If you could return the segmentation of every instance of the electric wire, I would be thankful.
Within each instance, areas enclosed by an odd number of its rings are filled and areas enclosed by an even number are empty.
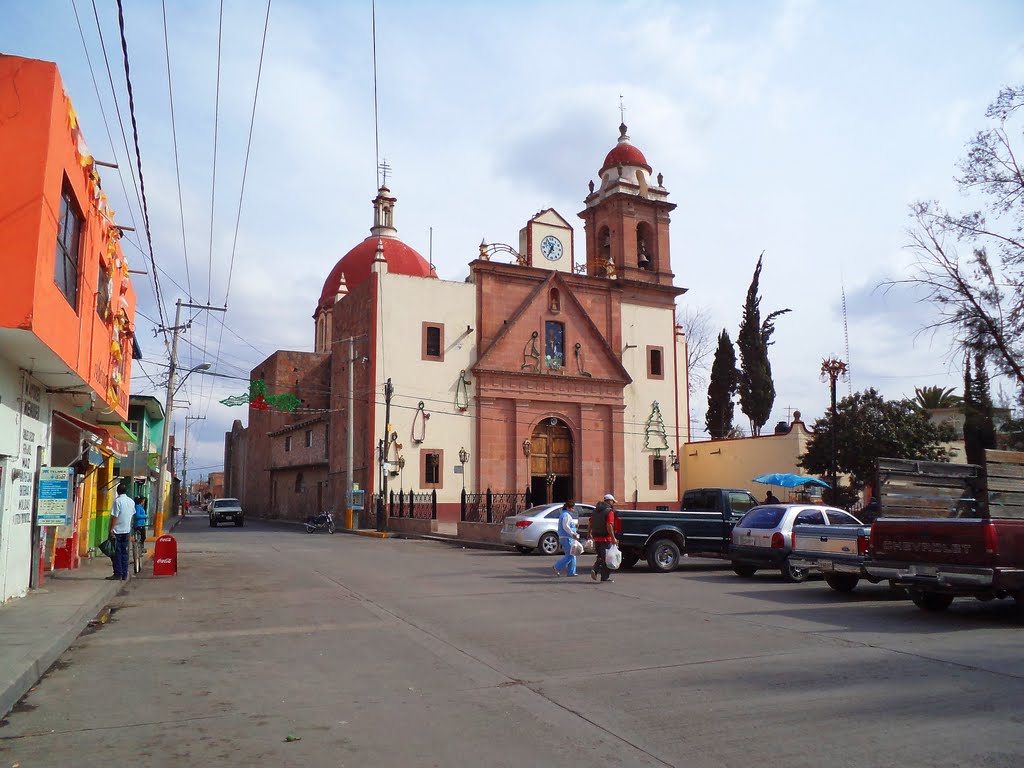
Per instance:
[[[130,73],[129,57],[125,29],[122,0],[117,0],[118,14],[118,21],[129,104],[129,111],[132,125],[140,194],[150,261],[153,271],[152,275],[160,319],[165,318],[162,296],[160,290],[155,258],[153,248],[151,228],[141,158],[139,135],[134,102],[134,96]]]
[[[178,147],[173,93],[166,6],[166,0],[162,0],[162,16],[168,91],[173,148],[174,155],[178,198],[186,281],[188,289],[186,294],[192,302],[192,295],[185,223]]]

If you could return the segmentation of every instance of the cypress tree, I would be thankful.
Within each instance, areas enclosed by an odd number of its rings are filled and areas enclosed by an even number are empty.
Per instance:
[[[708,406],[705,418],[705,426],[712,439],[720,439],[728,436],[733,428],[734,404],[732,399],[737,390],[739,378],[739,373],[736,367],[735,351],[727,330],[723,329],[718,338],[718,346],[716,350],[710,376],[708,392]]]
[[[741,362],[741,368],[738,388],[741,409],[750,421],[751,435],[760,435],[761,428],[769,419],[775,398],[775,392],[768,352],[776,318],[791,311],[787,308],[770,313],[762,322],[760,316],[759,278],[761,273],[763,256],[763,251],[758,260],[747,294],[738,339]]]

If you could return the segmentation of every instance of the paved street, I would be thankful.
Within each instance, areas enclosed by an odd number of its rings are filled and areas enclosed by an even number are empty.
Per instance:
[[[181,571],[176,578],[139,580],[117,601],[111,622],[82,636],[0,729],[0,766],[465,766],[826,766],[1018,766],[1024,763],[1024,659],[1021,629],[1001,606],[959,600],[948,614],[926,615],[882,587],[864,586],[851,596],[837,595],[819,582],[790,586],[771,573],[742,581],[717,561],[691,560],[671,576],[651,574],[643,567],[616,575],[614,584],[550,577],[551,558],[458,548],[436,542],[321,535],[249,521],[245,528],[208,529],[204,518],[192,517],[177,528]]]

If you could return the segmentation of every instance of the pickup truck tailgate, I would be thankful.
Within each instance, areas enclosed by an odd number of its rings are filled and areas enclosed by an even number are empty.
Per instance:
[[[955,565],[992,565],[993,554],[987,550],[986,534],[987,520],[975,519],[879,519],[871,528],[871,557],[875,562],[936,563]]]
[[[793,546],[794,554],[847,556],[853,557],[858,555],[858,538],[869,534],[870,528],[866,526],[840,525],[825,526],[821,525],[802,525],[793,527]]]

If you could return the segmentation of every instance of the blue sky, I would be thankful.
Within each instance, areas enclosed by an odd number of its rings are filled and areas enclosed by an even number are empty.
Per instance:
[[[426,256],[433,227],[433,257],[442,278],[462,279],[480,241],[516,243],[518,230],[535,211],[553,206],[574,224],[590,181],[617,137],[621,93],[631,136],[677,202],[671,233],[675,281],[690,290],[681,301],[710,312],[712,328],[736,335],[744,297],[758,254],[765,250],[762,308],[794,310],[778,320],[772,359],[778,396],[769,426],[797,407],[809,422],[820,415],[829,398],[817,369],[829,355],[845,356],[839,286],[846,285],[854,389],[875,386],[890,398],[912,393],[914,385],[960,386],[961,376],[945,337],[916,333],[933,315],[904,292],[875,290],[880,282],[907,272],[907,204],[918,198],[939,198],[954,208],[967,207],[952,182],[956,161],[1001,86],[1024,82],[1024,5],[1018,2],[436,2],[377,3],[380,152],[392,167],[400,237]],[[275,348],[311,349],[314,304],[331,266],[369,232],[375,176],[370,4],[273,0],[263,73],[223,337],[218,324],[197,316],[182,353],[183,365],[216,360],[219,372],[241,376]],[[125,2],[126,25],[155,248],[168,310],[179,296],[224,303],[265,7],[259,0],[225,2],[212,249],[211,204],[218,4],[212,0],[169,0],[167,18],[189,270],[186,274],[169,109],[161,2]],[[126,162],[90,2],[76,1],[114,143],[112,151],[70,0],[1,1],[0,52],[57,61],[95,156]],[[215,467],[222,462],[223,434],[244,412],[215,402],[245,389],[244,382],[195,376],[183,390],[204,420],[191,425],[189,453],[192,467]],[[123,115],[127,116],[114,1],[96,2]],[[138,326],[146,357],[135,377],[135,392],[154,393],[162,373],[160,348],[143,319]],[[134,192],[126,204],[116,172],[104,172],[104,185],[119,213],[138,208]],[[157,317],[151,287],[140,287],[142,312]],[[703,423],[703,394],[692,404],[695,435]]]

